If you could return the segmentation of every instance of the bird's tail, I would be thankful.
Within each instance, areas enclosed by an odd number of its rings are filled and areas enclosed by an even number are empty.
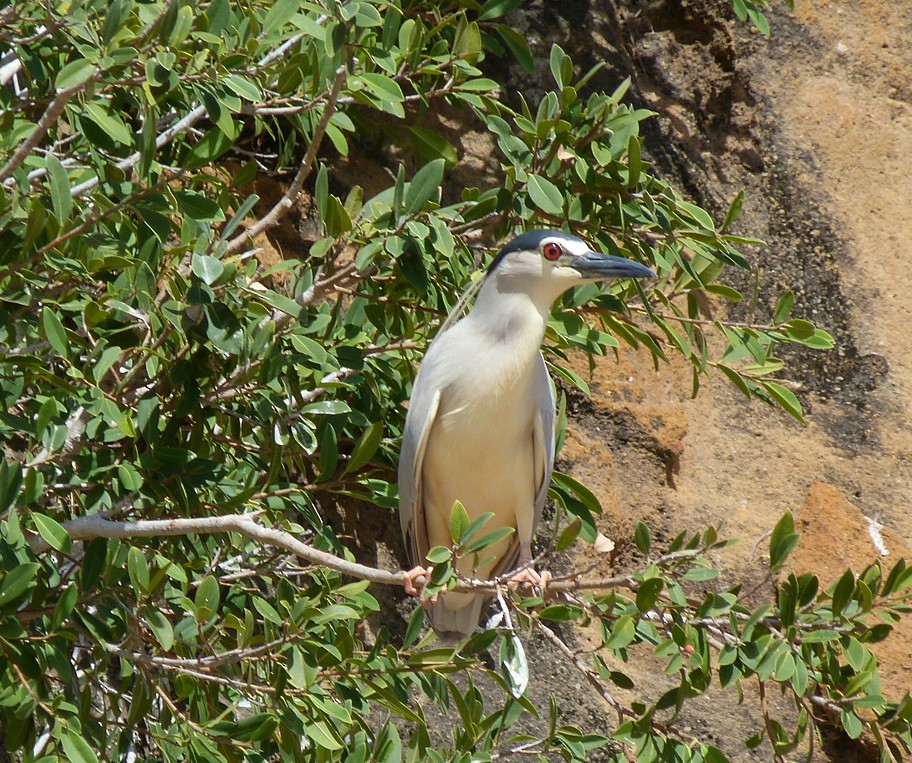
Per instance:
[[[450,644],[469,636],[477,629],[482,612],[482,609],[490,597],[478,594],[442,594],[437,601],[426,603],[426,609],[429,622],[441,642]]]

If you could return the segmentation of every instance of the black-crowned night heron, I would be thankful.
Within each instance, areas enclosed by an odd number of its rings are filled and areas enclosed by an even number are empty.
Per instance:
[[[455,500],[461,501],[471,521],[489,511],[494,515],[481,532],[511,527],[516,532],[478,555],[467,555],[456,562],[462,576],[486,579],[532,563],[531,543],[545,503],[553,466],[555,399],[552,385],[540,350],[551,305],[561,293],[580,282],[623,277],[655,277],[649,268],[624,258],[593,252],[583,240],[569,233],[550,230],[531,230],[511,240],[491,262],[470,313],[450,327],[440,332],[429,347],[414,385],[407,414],[399,467],[400,519],[414,579],[420,575],[430,547],[451,545],[449,519]],[[425,604],[432,627],[442,639],[452,640],[471,634],[478,625],[486,594],[448,592]]]

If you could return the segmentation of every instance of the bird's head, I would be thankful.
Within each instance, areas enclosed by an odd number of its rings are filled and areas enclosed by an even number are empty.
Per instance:
[[[488,277],[511,282],[515,287],[529,292],[543,290],[556,296],[577,283],[612,278],[630,278],[655,277],[655,273],[647,267],[637,262],[620,257],[594,251],[581,239],[573,234],[554,230],[530,230],[516,237],[504,246],[492,262],[488,270]]]

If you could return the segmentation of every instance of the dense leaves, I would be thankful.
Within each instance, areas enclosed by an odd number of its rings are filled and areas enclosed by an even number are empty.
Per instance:
[[[736,197],[722,226],[652,173],[637,136],[647,113],[624,104],[625,82],[613,93],[590,92],[560,47],[547,56],[555,87],[537,103],[508,109],[480,67],[488,55],[511,56],[531,70],[534,52],[504,18],[518,2],[167,2],[81,1],[63,4],[18,3],[0,11],[5,83],[0,92],[0,436],[5,450],[0,469],[0,710],[4,746],[22,760],[318,760],[481,759],[512,750],[578,760],[600,746],[640,759],[724,760],[718,749],[678,738],[668,711],[706,689],[715,675],[727,686],[753,679],[783,687],[803,714],[796,732],[765,716],[764,733],[782,754],[829,713],[853,737],[870,730],[885,754],[901,760],[911,744],[909,698],[897,704],[880,696],[876,665],[866,645],[887,635],[912,579],[904,564],[847,575],[824,593],[814,576],[787,577],[775,603],[751,610],[734,590],[692,589],[716,577],[703,555],[718,543],[713,532],[674,542],[665,554],[596,594],[569,590],[550,603],[504,595],[499,626],[457,650],[428,644],[417,608],[402,644],[360,626],[379,607],[367,584],[301,558],[301,542],[343,560],[349,554],[324,517],[332,497],[357,498],[389,512],[397,502],[390,476],[415,362],[486,254],[513,230],[534,226],[569,227],[605,250],[650,263],[660,276],[645,292],[627,284],[569,292],[555,307],[548,329],[548,359],[558,377],[586,389],[562,359],[570,347],[603,354],[622,343],[645,348],[659,363],[678,353],[694,366],[694,383],[716,368],[742,390],[801,418],[801,403],[780,380],[776,344],[832,345],[827,333],[792,315],[791,293],[771,307],[769,324],[732,323],[705,315],[708,300],[738,302],[742,295],[720,281],[727,267],[750,267],[739,247],[752,243],[730,233],[744,199]],[[604,736],[558,724],[559,707],[533,708],[523,691],[528,673],[519,632],[563,621],[597,622],[603,644],[581,667],[595,687],[631,682],[600,655],[627,660],[640,646],[655,650],[681,685],[651,706],[615,707],[620,722]],[[495,139],[503,184],[469,187],[453,198],[441,189],[460,152],[429,117],[438,104],[478,120]],[[556,474],[551,493],[563,522],[557,543],[563,549],[577,537],[596,542],[596,497],[569,476]],[[256,251],[304,191],[313,204],[315,230],[287,260],[267,268]],[[341,184],[332,167],[368,146],[381,146],[391,181],[379,192]],[[451,523],[454,549],[440,549],[431,586],[455,587],[451,554],[480,552],[493,539],[456,510]],[[419,695],[461,719],[446,742],[432,742]],[[255,176],[284,173],[286,196],[266,203],[251,190]],[[769,559],[779,568],[794,545],[793,528],[785,518],[774,533]],[[510,730],[526,712],[552,718],[546,735],[530,740]],[[504,691],[500,706],[486,708],[474,681],[482,674]],[[485,669],[480,656],[497,638],[500,672]],[[644,556],[657,553],[644,525],[635,540]],[[581,670],[580,656],[568,652],[567,670]]]

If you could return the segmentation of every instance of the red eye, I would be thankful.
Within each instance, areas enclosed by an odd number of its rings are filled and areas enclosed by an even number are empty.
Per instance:
[[[545,244],[542,251],[545,258],[550,261],[556,261],[563,253],[562,247],[558,244],[554,242],[550,242]]]

